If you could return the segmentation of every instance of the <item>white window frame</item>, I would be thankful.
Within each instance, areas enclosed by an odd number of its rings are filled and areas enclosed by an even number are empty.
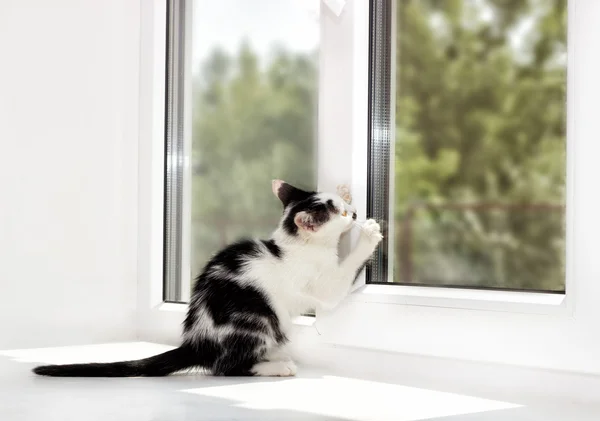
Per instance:
[[[140,74],[140,128],[138,174],[139,184],[138,207],[138,284],[137,307],[137,335],[141,339],[172,344],[178,344],[186,305],[163,303],[163,242],[164,204],[165,114],[166,74],[165,70],[167,15],[167,0],[151,0],[141,3]]]
[[[600,119],[596,116],[600,106],[600,57],[594,47],[600,39],[600,4],[595,0],[569,0],[568,46],[567,227],[566,295],[520,292],[430,288],[390,285],[364,285],[364,275],[357,289],[333,312],[317,314],[315,326],[307,327],[325,345],[345,346],[475,361],[483,361],[551,369],[600,374],[600,304],[600,262],[596,237],[600,236],[600,200],[594,195],[596,179],[600,179]],[[347,0],[340,17],[334,14],[321,2],[321,51],[319,97],[318,185],[320,190],[334,191],[339,183],[350,183],[354,202],[360,215],[365,215],[367,207],[367,130],[369,71],[369,2],[365,0]],[[177,343],[186,305],[162,303],[162,244],[164,117],[165,0],[142,2],[141,73],[140,83],[139,242],[138,327],[140,339]]]
[[[600,120],[596,115],[600,105],[600,58],[592,46],[595,40],[600,40],[600,4],[593,0],[570,0],[568,14],[567,188],[567,258],[565,295],[504,291],[489,291],[389,285],[365,285],[354,292],[336,311],[317,314],[316,327],[323,343],[395,352],[591,373],[600,374],[600,306],[596,302],[600,297],[600,265],[596,256],[598,249],[594,235],[600,235],[600,201],[593,193],[596,179],[600,179],[600,167],[596,162],[600,152]],[[363,64],[368,58],[368,36],[364,36],[367,25],[364,14],[354,10],[353,34],[346,37],[355,43],[342,51],[352,51],[352,85],[354,110],[360,111],[338,119],[327,118],[322,124],[343,126],[346,121],[353,121],[358,133],[354,133],[352,146],[356,156],[364,156],[364,129],[355,122],[367,113],[359,107],[367,102],[364,91],[366,81],[356,77],[364,74]],[[351,172],[354,197],[366,197],[366,173],[362,163],[354,160]],[[348,1],[350,8],[364,7],[361,1]],[[326,151],[334,155],[339,152],[332,144]],[[340,165],[335,174],[347,176]],[[336,133],[336,127],[331,127],[328,133]],[[365,210],[362,201],[359,208]]]
[[[164,234],[163,229],[165,217],[165,119],[167,23],[167,0],[151,0],[141,3],[140,36],[140,127],[138,175],[139,179],[138,212],[138,278],[136,322],[138,339],[174,344],[179,344],[181,327],[187,308],[185,303],[164,302]],[[189,195],[184,194],[181,206],[182,214],[182,267],[189,265],[190,257],[184,250],[189,250],[191,243],[189,224],[191,204]],[[183,189],[189,188],[191,182],[190,157],[191,132],[189,124],[184,124],[183,140],[186,146],[183,159]],[[185,270],[181,273],[182,297],[189,296],[189,271]],[[314,317],[299,318],[298,326],[313,326]],[[191,21],[185,21],[186,38],[191,39]],[[191,97],[189,86],[182,101],[189,105]],[[190,121],[191,107],[185,107],[184,121]],[[193,6],[191,0],[187,0],[187,7]],[[191,19],[192,14],[186,14],[186,19]],[[191,54],[184,54],[190,60]],[[337,4],[332,4],[333,11]]]

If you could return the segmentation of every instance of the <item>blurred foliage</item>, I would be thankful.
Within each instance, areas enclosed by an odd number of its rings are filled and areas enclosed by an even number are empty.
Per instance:
[[[280,48],[275,49],[266,62],[262,62],[245,42],[234,57],[216,49],[195,76],[193,81],[192,220],[192,274],[196,273],[213,253],[225,245],[239,238],[253,236],[268,237],[275,228],[281,215],[282,205],[271,193],[271,180],[278,177],[305,189],[316,189],[316,162],[315,158],[317,106],[317,55],[291,54]]]
[[[397,3],[397,51],[395,183],[395,280],[410,283],[466,285],[507,288],[553,290],[564,290],[565,241],[564,230],[566,87],[566,0],[441,0],[418,1],[402,0]]]
[[[527,289],[560,290],[564,288],[565,101],[566,89],[566,0],[398,0],[395,173],[395,281]],[[269,236],[281,213],[281,206],[270,191],[270,179],[281,178],[306,188],[316,188],[317,55],[296,54],[279,47],[267,58],[258,56],[244,43],[236,54],[230,56],[217,48],[194,75],[193,118],[192,272],[196,272],[214,251],[241,236]]]

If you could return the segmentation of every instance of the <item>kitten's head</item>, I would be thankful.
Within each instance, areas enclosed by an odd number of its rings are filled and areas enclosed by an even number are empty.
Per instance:
[[[339,239],[340,235],[350,229],[356,217],[355,209],[347,203],[339,196],[335,194],[312,192],[302,190],[280,180],[273,180],[272,185],[273,192],[282,202],[284,209],[281,225],[282,229],[289,235],[296,236],[306,239]]]

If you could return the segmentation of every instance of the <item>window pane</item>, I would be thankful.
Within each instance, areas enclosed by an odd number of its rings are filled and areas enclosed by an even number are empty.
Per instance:
[[[316,187],[316,137],[319,23],[314,13],[319,1],[277,0],[195,0],[193,6],[191,51],[192,57],[191,178],[191,263],[189,268],[191,280],[215,251],[238,238],[250,236],[270,236],[281,215],[281,205],[271,192],[271,180],[277,177],[312,190]]]
[[[490,0],[416,1],[402,0],[397,2],[396,105],[394,236],[394,281],[408,284],[449,285],[530,290],[563,291],[565,287],[565,240],[564,217],[565,200],[566,84],[566,0],[534,0],[502,1]]]

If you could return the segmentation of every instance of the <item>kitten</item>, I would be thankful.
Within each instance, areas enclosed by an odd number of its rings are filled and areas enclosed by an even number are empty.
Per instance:
[[[296,366],[284,349],[293,318],[311,309],[333,308],[349,291],[358,274],[382,239],[379,225],[373,220],[367,220],[361,228],[361,233],[357,247],[340,263],[337,252],[340,236],[352,228],[357,215],[339,195],[303,191],[279,180],[274,180],[272,185],[273,192],[283,204],[283,214],[278,227],[269,240],[244,240],[228,246],[219,252],[210,260],[197,278],[183,326],[183,338],[181,346],[168,352],[141,360],[120,362],[39,366],[33,370],[36,374],[50,376],[91,377],[163,376],[191,367],[207,368],[215,375],[238,376],[291,376],[296,374]]]

